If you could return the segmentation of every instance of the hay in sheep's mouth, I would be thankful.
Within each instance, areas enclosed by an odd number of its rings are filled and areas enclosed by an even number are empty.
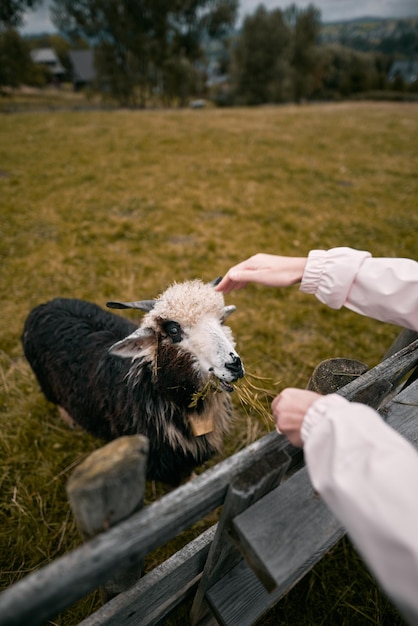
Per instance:
[[[274,421],[270,408],[270,404],[276,393],[268,389],[259,386],[249,379],[253,379],[271,384],[270,379],[263,378],[247,372],[244,378],[232,383],[228,383],[214,376],[210,377],[202,389],[193,394],[189,408],[195,408],[200,400],[205,400],[210,393],[215,393],[225,391],[229,393],[235,391],[238,398],[247,415],[251,410],[258,415],[266,422],[270,424]]]
[[[234,391],[234,389],[233,385],[225,381],[221,380],[219,380],[219,386],[221,389],[222,390],[227,392],[230,393]]]
[[[192,397],[191,403],[189,404],[189,408],[193,408],[197,406],[199,400],[205,400],[209,393],[226,392],[230,393],[235,390],[234,383],[229,383],[226,381],[220,379],[212,374],[202,389],[194,393]]]
[[[201,390],[195,392],[192,396],[191,401],[187,408],[193,408],[197,407],[199,401],[204,401],[210,393],[214,393],[223,391],[220,379],[213,375],[212,374]]]
[[[233,388],[244,410],[248,415],[250,411],[254,411],[259,416],[269,425],[274,421],[270,407],[271,402],[277,393],[253,383],[250,379],[255,379],[272,385],[271,380],[247,372],[244,378],[233,384]],[[279,385],[277,381],[274,385]]]

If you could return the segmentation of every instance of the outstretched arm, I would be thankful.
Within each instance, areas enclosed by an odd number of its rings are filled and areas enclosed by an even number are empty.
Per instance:
[[[373,258],[369,252],[343,247],[327,250],[312,250],[307,258],[279,256],[267,254],[257,254],[230,268],[216,289],[225,293],[242,288],[250,282],[272,287],[286,287],[299,283],[302,292],[315,295],[319,300],[331,308],[338,309],[344,306],[360,314],[382,321],[418,330],[418,264],[415,260],[400,258]]]
[[[285,287],[299,283],[303,275],[307,259],[302,257],[290,257],[259,253],[231,268],[228,271],[216,288],[220,292],[228,293],[234,289],[239,289],[251,282],[258,283],[262,285],[274,287]]]
[[[415,496],[418,467],[418,454],[414,447],[381,419],[373,409],[364,405],[350,402],[335,393],[323,397],[311,391],[288,388],[271,403],[278,430],[289,438],[293,444],[304,447],[304,457],[312,484],[321,497],[345,528],[377,579],[411,624],[418,624],[418,534],[418,502]]]

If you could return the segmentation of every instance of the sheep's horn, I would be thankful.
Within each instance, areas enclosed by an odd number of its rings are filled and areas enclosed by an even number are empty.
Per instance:
[[[108,308],[117,309],[137,309],[148,312],[152,310],[155,305],[155,300],[143,300],[145,301],[125,302],[117,302],[115,301],[107,302],[106,305]]]
[[[222,276],[218,276],[218,277],[211,281],[208,283],[214,287],[219,284],[222,279]]]
[[[236,311],[236,306],[234,305],[229,305],[224,307],[224,314],[223,318],[224,320],[231,314]]]

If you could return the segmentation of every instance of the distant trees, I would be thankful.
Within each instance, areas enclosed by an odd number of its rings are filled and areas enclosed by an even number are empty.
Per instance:
[[[398,33],[390,37],[385,37],[379,44],[378,49],[385,54],[400,54],[410,58],[417,57],[418,55],[418,32],[410,29],[403,29],[398,26]]]
[[[28,47],[15,30],[10,28],[0,32],[0,94],[3,92],[5,87],[16,87],[23,83],[28,81],[32,68],[32,63]]]
[[[320,23],[321,16],[320,11],[312,5],[303,10],[299,10],[294,4],[284,11],[285,18],[292,30],[291,45],[291,63],[294,73],[294,99],[298,101],[304,98],[311,96],[317,86],[315,80],[316,68],[318,64],[318,42],[321,28]]]
[[[247,16],[240,31],[233,32],[239,0],[52,0],[51,18],[62,35],[51,35],[29,41],[20,37],[16,29],[21,24],[25,11],[43,0],[0,0],[0,93],[8,93],[7,87],[16,87],[23,83],[40,86],[51,79],[48,69],[32,64],[29,47],[53,47],[69,77],[71,70],[69,48],[91,47],[94,52],[98,87],[122,105],[145,107],[150,104],[183,105],[192,97],[203,97],[207,92],[217,103],[252,105],[316,99],[346,98],[357,94],[386,89],[403,91],[403,97],[418,91],[418,80],[413,84],[403,71],[389,83],[387,77],[391,63],[402,58],[412,61],[418,57],[418,22],[411,19],[386,22],[345,23],[321,26],[319,10],[312,4],[301,10],[293,4],[286,9],[267,10],[261,3],[253,14]]]
[[[254,14],[245,18],[241,33],[237,36],[233,50],[233,62],[231,75],[237,99],[245,104],[256,104],[264,102],[280,102],[308,97],[315,87],[316,49],[317,40],[320,32],[320,12],[311,5],[306,9],[302,10],[293,5],[286,10],[275,9],[270,12],[261,4]]]
[[[21,25],[24,13],[28,8],[32,8],[42,0],[1,0],[0,5],[0,94],[4,93],[4,87],[17,87],[23,82],[27,81],[36,71],[32,63],[30,56],[29,48],[21,38],[15,29]]]
[[[241,31],[236,35],[232,49],[232,63],[230,69],[230,88],[228,102],[248,105],[294,101],[298,102],[307,98],[328,99],[346,98],[357,94],[386,89],[388,85],[386,79],[391,61],[391,57],[382,53],[379,46],[373,51],[363,51],[339,44],[320,44],[321,27],[319,11],[311,4],[305,9],[299,9],[294,5],[284,10],[276,9],[269,11],[261,4],[253,14],[246,17]],[[410,28],[403,30],[398,24],[396,40],[401,50],[416,54],[415,36]],[[389,39],[383,39],[381,49],[389,46]],[[396,88],[398,83],[393,83],[390,88]],[[390,40],[395,46],[395,37]]]
[[[216,37],[232,27],[236,19],[238,0],[145,0],[53,0],[52,11],[53,21],[60,30],[70,36],[81,35],[95,42],[97,68],[102,81],[106,83],[112,95],[122,104],[143,106],[156,92],[164,99],[177,99],[181,104],[195,88],[197,76],[194,64],[201,54],[201,42],[203,37]]]
[[[237,36],[233,50],[233,62],[231,75],[238,101],[250,105],[271,102],[278,102],[289,98],[292,89],[289,47],[291,35],[290,30],[284,19],[282,11],[278,9],[268,12],[264,6],[259,6],[253,15],[245,18],[241,33]]]
[[[21,25],[25,11],[28,9],[35,8],[36,5],[40,4],[43,0],[1,0],[0,5],[0,31],[15,28]]]
[[[356,51],[337,44],[329,44],[321,47],[320,53],[321,69],[321,81],[316,95],[328,99],[334,97],[347,97],[351,95],[378,89],[384,87],[384,76],[380,72],[387,72],[387,68],[381,67],[378,57],[373,54]]]
[[[364,22],[349,22],[336,25],[328,25],[323,29],[324,41],[328,43],[339,43],[345,47],[364,52],[380,52],[389,55],[403,56],[411,59],[418,55],[418,22],[416,18],[407,18],[398,20],[393,19],[383,20],[375,20],[369,19]]]

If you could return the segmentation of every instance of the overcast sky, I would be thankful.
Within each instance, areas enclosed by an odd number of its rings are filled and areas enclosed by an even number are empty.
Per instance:
[[[376,17],[403,17],[418,16],[418,4],[417,0],[310,0],[296,0],[295,4],[299,7],[304,8],[310,4],[312,4],[321,11],[322,21],[328,22],[332,21],[347,20],[359,17],[371,16]],[[270,10],[274,8],[285,8],[292,4],[291,0],[264,0],[263,5]],[[252,13],[259,3],[258,1],[250,0],[240,0],[240,14]]]
[[[321,11],[322,21],[327,22],[331,21],[346,20],[359,17],[371,16],[376,17],[401,17],[418,16],[418,0],[311,0],[297,0],[293,3],[302,9],[311,3]],[[56,30],[49,19],[48,0],[44,0],[43,4],[34,12],[27,12],[24,27],[20,30],[24,34],[30,34],[44,32],[52,32]],[[240,0],[240,22],[245,14],[251,14],[260,3],[259,0]],[[276,8],[285,8],[292,4],[292,0],[264,0],[263,4],[269,10]]]

